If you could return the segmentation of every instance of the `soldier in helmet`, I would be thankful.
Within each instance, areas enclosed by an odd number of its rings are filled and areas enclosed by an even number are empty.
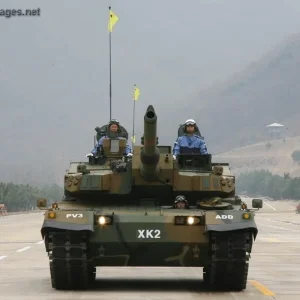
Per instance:
[[[123,137],[118,137],[117,135],[119,131],[119,121],[114,119],[108,123],[108,130],[110,134],[108,135],[114,135],[117,137],[115,138],[124,139]],[[103,145],[103,139],[108,137],[107,133],[105,136],[101,137],[94,148],[91,152],[92,153],[87,154],[86,157],[95,156],[97,152],[97,149],[98,147]],[[126,143],[125,155],[129,157],[133,156],[132,155],[130,146]]]
[[[178,195],[175,199],[173,207],[176,208],[181,209],[185,209],[189,208],[189,205],[187,200],[186,200],[185,196],[181,195]]]
[[[200,149],[200,154],[208,154],[207,148],[205,143],[203,139],[199,136],[195,134],[194,135],[196,123],[193,119],[189,119],[185,121],[185,126],[184,130],[185,134],[186,135],[178,137],[174,145],[173,152],[173,158],[176,159],[176,156],[180,153],[180,149],[185,147],[186,148],[193,148]]]

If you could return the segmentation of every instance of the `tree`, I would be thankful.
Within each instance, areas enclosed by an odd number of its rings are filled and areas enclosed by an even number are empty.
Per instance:
[[[266,147],[268,151],[271,147],[272,146],[270,142],[266,143]]]
[[[236,188],[237,192],[246,191],[249,195],[268,196],[277,199],[287,198],[296,199],[300,199],[300,178],[291,178],[290,173],[285,173],[284,176],[274,175],[270,172],[265,170],[258,170],[247,173],[242,173],[237,179],[237,183]]]
[[[300,151],[298,150],[294,151],[291,155],[292,159],[299,164],[300,162]]]
[[[11,183],[0,183],[0,203],[5,205],[9,212],[16,211],[26,211],[34,209],[36,206],[36,200],[39,198],[47,198],[50,204],[55,201],[61,200],[63,193],[63,188],[59,186],[55,185],[46,186],[39,189],[37,187],[33,187],[29,185],[19,185]]]

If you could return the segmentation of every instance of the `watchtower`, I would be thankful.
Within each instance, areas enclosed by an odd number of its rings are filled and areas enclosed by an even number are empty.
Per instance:
[[[277,123],[273,123],[271,124],[266,126],[268,130],[268,132],[272,139],[277,139],[284,138],[283,134],[284,132],[284,128],[285,126],[281,124]]]

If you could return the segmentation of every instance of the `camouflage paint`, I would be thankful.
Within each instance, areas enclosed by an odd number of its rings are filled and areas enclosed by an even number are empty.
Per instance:
[[[232,286],[238,281],[238,289],[245,288],[248,269],[244,266],[249,259],[246,252],[251,252],[252,240],[257,236],[257,229],[254,218],[256,213],[242,207],[241,199],[235,196],[235,178],[231,173],[228,164],[209,163],[209,168],[199,168],[183,169],[178,162],[173,160],[171,147],[157,145],[157,117],[153,107],[149,105],[144,117],[144,134],[142,145],[134,147],[133,158],[124,158],[125,140],[114,141],[106,137],[103,142],[103,151],[106,157],[100,159],[96,164],[92,162],[72,162],[65,175],[64,183],[66,200],[57,203],[58,207],[46,211],[41,233],[45,241],[46,251],[50,252],[54,249],[64,249],[65,259],[58,258],[59,250],[50,266],[53,287],[65,286],[64,277],[57,279],[62,269],[67,275],[69,284],[74,283],[72,277],[84,275],[84,287],[92,275],[85,273],[87,269],[97,266],[193,266],[204,267],[204,282],[216,283],[224,264],[232,271],[233,263],[236,271],[230,282]],[[172,208],[174,195],[182,194],[192,198],[194,202],[190,209],[180,210]],[[74,255],[74,262],[80,259],[82,268],[75,274],[69,272],[67,266],[71,265],[70,255]],[[126,162],[126,171],[113,169],[111,162]],[[155,201],[163,198],[169,203],[169,207],[154,206]],[[241,254],[241,259],[237,267],[233,251],[237,249]],[[101,215],[111,222],[101,226],[98,221]],[[71,233],[76,231],[75,242],[70,246]],[[195,222],[190,225],[186,222],[188,217],[193,217]],[[145,207],[148,197],[153,203],[152,207]],[[62,238],[63,242],[55,242],[56,236]],[[112,153],[112,148],[118,144],[118,150]],[[94,199],[90,199],[88,195],[95,195]],[[70,196],[76,201],[68,201]],[[75,257],[80,251],[81,257]],[[84,234],[88,232],[88,239]],[[222,267],[218,262],[222,260]]]
[[[79,231],[86,230],[90,232],[90,250],[93,255],[96,265],[121,266],[127,265],[136,266],[204,266],[208,256],[208,237],[207,233],[210,231],[229,231],[252,228],[254,238],[258,232],[254,221],[254,213],[247,212],[251,217],[247,220],[243,219],[242,215],[246,212],[236,211],[215,211],[164,209],[156,210],[135,210],[131,211],[113,210],[101,211],[96,213],[92,211],[76,210],[71,211],[57,210],[46,212],[42,232],[43,237],[48,228],[56,228]],[[175,216],[193,217],[199,219],[199,222],[192,225],[175,225]],[[100,225],[96,222],[100,216],[109,216],[112,220],[111,224],[105,225]],[[56,214],[55,219],[51,219],[48,215],[51,212]]]

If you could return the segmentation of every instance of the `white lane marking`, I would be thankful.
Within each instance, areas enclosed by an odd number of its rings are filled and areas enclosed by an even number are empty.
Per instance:
[[[272,206],[264,201],[262,202],[271,208],[275,211],[277,210]]]
[[[4,259],[8,256],[0,256],[0,260]]]
[[[45,242],[43,240],[36,243],[37,244],[41,244]]]
[[[261,218],[261,220],[266,220],[274,222],[281,223],[281,224],[284,223],[288,225],[298,225],[299,227],[300,223],[293,222],[282,220],[278,220],[266,218]]]
[[[259,225],[266,226],[277,229],[286,230],[287,231],[300,232],[299,230],[294,230],[281,227],[271,225],[259,223]]]
[[[27,250],[31,248],[32,247],[28,246],[21,249],[19,249],[15,252],[22,252]]]

